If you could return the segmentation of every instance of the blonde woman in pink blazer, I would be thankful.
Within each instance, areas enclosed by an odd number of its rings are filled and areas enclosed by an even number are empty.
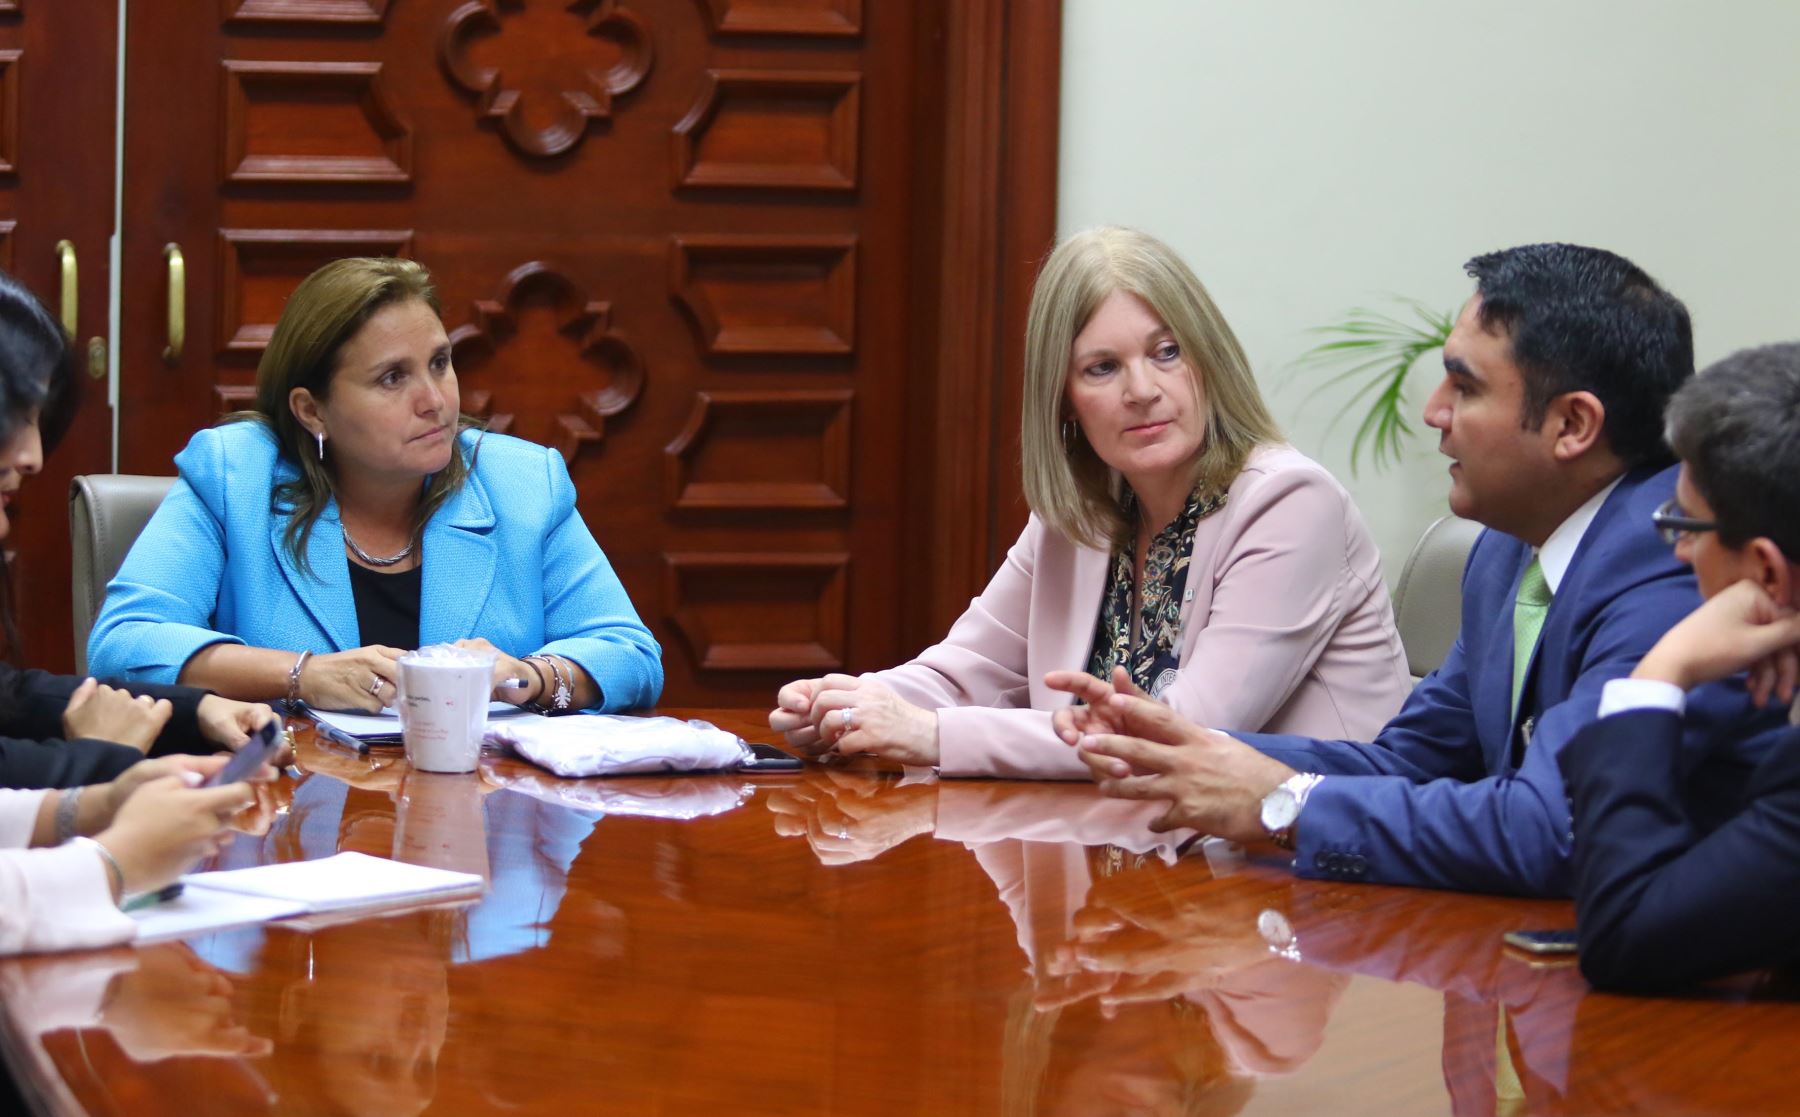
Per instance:
[[[802,753],[874,754],[953,776],[1088,778],[1087,768],[1051,728],[1052,711],[1072,699],[1044,685],[1048,671],[1077,669],[1108,677],[1119,666],[1141,687],[1200,725],[1366,740],[1397,711],[1411,685],[1375,546],[1349,495],[1325,469],[1282,442],[1238,341],[1196,276],[1167,245],[1134,229],[1102,228],[1077,234],[1056,247],[1039,274],[1029,311],[1022,435],[1025,492],[1033,514],[1000,570],[942,641],[900,667],[858,677],[836,674],[783,686],[769,721]]]

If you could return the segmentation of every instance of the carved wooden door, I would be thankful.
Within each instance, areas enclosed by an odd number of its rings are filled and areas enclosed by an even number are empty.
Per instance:
[[[71,476],[111,469],[112,413],[107,396],[111,232],[113,228],[117,22],[117,0],[0,0],[0,265],[36,293],[71,331],[76,352],[74,385],[83,398],[60,445],[47,459],[43,473],[25,484],[8,514],[13,526],[4,546],[13,556],[14,608],[24,644],[12,657],[19,664],[66,669],[72,664],[67,493]]]
[[[453,337],[465,408],[488,416],[496,428],[558,447],[568,460],[585,518],[665,649],[667,702],[765,704],[783,678],[902,658],[902,565],[932,543],[935,516],[911,497],[910,474],[930,478],[936,450],[907,436],[907,408],[959,406],[943,383],[986,382],[993,368],[940,369],[941,339],[917,326],[938,297],[946,234],[940,191],[945,155],[919,147],[945,131],[924,109],[944,97],[943,7],[856,0],[221,0],[133,0],[127,68],[122,322],[122,471],[164,473],[191,432],[248,399],[257,359],[292,285],[337,255],[398,253],[432,268]],[[1048,232],[1049,208],[1033,201],[1037,235],[1012,268],[1028,266]],[[183,298],[184,346],[174,355],[167,332],[171,294]],[[170,280],[170,246],[180,249],[185,275]]]

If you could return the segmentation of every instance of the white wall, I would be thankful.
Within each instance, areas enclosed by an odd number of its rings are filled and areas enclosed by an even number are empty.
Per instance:
[[[1633,258],[1690,305],[1701,364],[1745,345],[1800,336],[1800,2],[1768,0],[1065,0],[1059,230],[1105,223],[1133,224],[1163,236],[1187,257],[1235,326],[1291,439],[1345,479],[1375,532],[1392,585],[1413,539],[1443,510],[1447,481],[1432,432],[1421,425],[1401,468],[1350,477],[1350,422],[1323,438],[1341,395],[1312,400],[1305,382],[1282,383],[1287,365],[1314,342],[1303,331],[1396,292],[1454,310],[1472,288],[1459,265],[1477,252],[1530,241],[1565,240],[1598,245]],[[1432,356],[1413,374],[1413,413],[1442,371]]]

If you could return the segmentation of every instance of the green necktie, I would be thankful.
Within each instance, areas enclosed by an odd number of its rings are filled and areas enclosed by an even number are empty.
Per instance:
[[[1511,713],[1516,720],[1523,684],[1553,595],[1538,560],[1534,557],[1523,573],[1514,606],[1513,619],[1513,665],[1511,695]]]

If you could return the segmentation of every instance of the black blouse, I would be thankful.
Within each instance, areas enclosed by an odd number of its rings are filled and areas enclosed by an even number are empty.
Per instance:
[[[381,645],[406,650],[416,649],[419,644],[419,624],[422,587],[422,564],[402,573],[382,573],[351,562],[349,569],[361,643],[365,645]]]

